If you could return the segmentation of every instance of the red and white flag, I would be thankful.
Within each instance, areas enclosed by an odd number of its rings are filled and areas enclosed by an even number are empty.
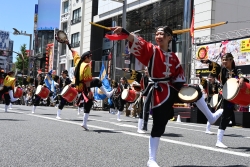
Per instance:
[[[190,31],[190,35],[192,38],[192,43],[194,43],[194,11],[195,11],[193,8],[192,23],[191,21]]]

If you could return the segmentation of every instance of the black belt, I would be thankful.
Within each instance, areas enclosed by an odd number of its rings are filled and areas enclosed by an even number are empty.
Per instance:
[[[148,112],[149,112],[150,108],[150,102],[151,102],[149,98],[153,97],[152,96],[153,90],[156,89],[158,91],[162,91],[162,89],[159,84],[160,83],[168,82],[170,79],[171,78],[157,79],[153,79],[149,78],[149,82],[147,88],[144,90],[143,95],[143,96],[147,96],[145,100],[143,109],[143,113]]]

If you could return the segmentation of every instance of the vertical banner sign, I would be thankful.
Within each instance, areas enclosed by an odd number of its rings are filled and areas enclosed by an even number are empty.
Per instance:
[[[0,29],[0,50],[8,50],[9,48],[9,32],[5,31],[1,31]]]
[[[48,71],[53,70],[53,65],[54,53],[53,55],[54,51],[54,46],[52,46],[54,45],[50,46],[49,53],[49,66]]]

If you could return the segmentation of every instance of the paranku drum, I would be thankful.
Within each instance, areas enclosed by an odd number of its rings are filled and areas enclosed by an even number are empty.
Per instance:
[[[128,102],[134,102],[138,96],[137,96],[135,91],[131,89],[124,89],[121,96],[122,99]]]
[[[42,98],[40,99],[44,99],[48,98],[50,91],[48,88],[41,85],[38,85],[37,89],[36,90],[35,95],[39,95],[38,96]]]
[[[227,81],[224,85],[222,90],[224,99],[225,99],[235,104],[238,104],[244,106],[248,106],[250,103],[250,84],[246,82],[244,82],[242,88],[239,88],[239,84],[237,79],[233,78],[231,78],[227,80]]]
[[[187,103],[191,103],[196,101],[198,97],[198,91],[195,89],[191,87],[182,87],[178,94],[178,96],[183,102]]]
[[[219,95],[218,94],[214,94],[211,98],[209,103],[212,108],[216,108],[217,105],[219,101]]]
[[[68,85],[66,85],[63,89],[61,93],[61,96],[69,102],[71,103],[72,102],[76,99],[78,93],[76,89]]]
[[[67,35],[64,31],[60,30],[57,32],[57,36],[56,40],[61,43],[65,43],[66,40],[68,40]]]
[[[14,94],[12,95],[16,98],[20,98],[23,94],[23,92],[21,88],[19,87],[15,87],[14,90]]]

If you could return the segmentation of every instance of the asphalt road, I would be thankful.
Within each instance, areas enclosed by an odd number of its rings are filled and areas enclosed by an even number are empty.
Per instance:
[[[13,109],[6,113],[4,111],[4,105],[0,104],[0,167],[85,167],[145,167],[148,159],[148,140],[152,123],[150,120],[148,133],[144,134],[140,134],[136,133],[137,127],[137,119],[121,116],[122,122],[118,122],[115,115],[110,114],[106,111],[91,111],[89,118],[88,125],[91,131],[85,131],[81,128],[82,118],[82,113],[78,117],[76,108],[66,108],[62,111],[61,120],[55,119],[57,109],[53,107],[37,107],[36,114],[31,114],[32,107],[26,106],[13,105]],[[236,128],[227,128],[223,142],[230,148],[226,149],[220,149],[215,147],[216,139],[216,135],[205,135],[205,125],[201,124],[187,123],[183,122],[179,123],[171,121],[167,125],[165,133],[161,140],[158,151],[157,158],[158,164],[162,167],[211,167],[215,166],[224,167],[245,167],[250,166],[250,129]],[[212,131],[217,132],[218,126],[212,126]]]

